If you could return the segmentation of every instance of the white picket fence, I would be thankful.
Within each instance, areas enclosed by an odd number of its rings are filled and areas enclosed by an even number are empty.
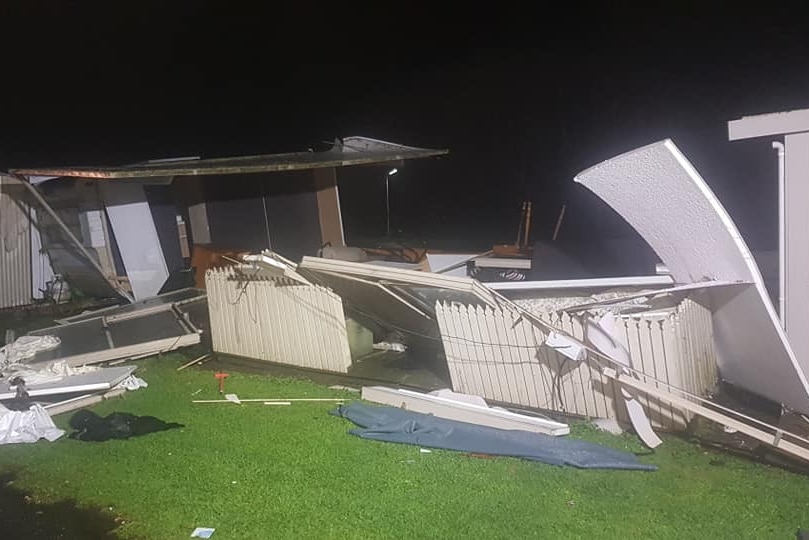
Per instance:
[[[602,375],[594,358],[579,362],[567,358],[544,345],[545,331],[515,311],[438,302],[436,309],[453,389],[460,392],[480,395],[495,402],[555,411],[586,417],[612,418],[625,423],[629,422],[621,392],[614,382]],[[653,378],[701,396],[713,387],[717,378],[710,311],[695,300],[686,298],[674,309],[661,313],[620,316],[626,346],[630,353],[632,366],[646,375],[642,380],[660,387]],[[684,429],[689,417],[665,403],[645,395],[637,396],[655,427],[666,430]],[[540,316],[544,321],[578,339],[584,341],[584,314],[549,313]]]
[[[207,270],[206,279],[213,348],[217,352],[306,368],[343,373],[347,372],[351,362],[345,318],[341,298],[327,288],[299,283],[286,278],[247,276],[235,273],[231,268]]]

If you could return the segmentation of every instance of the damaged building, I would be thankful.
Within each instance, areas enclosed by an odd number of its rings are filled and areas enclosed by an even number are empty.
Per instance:
[[[694,417],[706,418],[804,460],[809,460],[809,440],[715,403],[711,394],[721,380],[801,414],[809,414],[808,361],[799,324],[806,309],[794,303],[806,286],[800,279],[790,285],[798,297],[782,294],[776,311],[754,257],[726,210],[690,161],[671,140],[663,140],[616,156],[579,173],[574,180],[623,218],[659,258],[661,272],[649,275],[484,282],[469,276],[468,267],[516,269],[544,264],[542,257],[505,259],[487,254],[428,254],[418,263],[382,261],[337,250],[332,258],[321,256],[323,246],[345,247],[336,176],[346,165],[390,165],[447,153],[355,137],[344,140],[329,151],[218,160],[172,160],[114,168],[25,169],[13,171],[6,184],[23,193],[14,200],[39,203],[35,215],[18,204],[10,218],[37,230],[41,248],[26,247],[6,233],[2,239],[20,251],[13,260],[35,266],[37,253],[46,253],[54,271],[79,289],[136,300],[131,311],[100,313],[66,322],[68,326],[84,325],[98,341],[98,347],[68,357],[73,364],[158,351],[199,340],[200,327],[189,313],[188,300],[206,306],[213,353],[238,359],[373,380],[382,359],[406,356],[405,364],[390,363],[380,382],[430,390],[444,388],[501,406],[566,417],[601,419],[632,427],[649,448],[662,444],[657,431],[683,431]],[[173,334],[129,344],[117,329],[135,317],[152,317]],[[173,278],[194,266],[199,273],[189,298],[166,296]],[[781,133],[804,126],[768,127],[730,134],[736,138]],[[423,405],[424,397],[375,390],[377,398]],[[809,273],[809,265],[793,246],[786,268]],[[194,252],[224,255],[194,264]],[[426,367],[432,378],[418,380],[415,368]],[[57,327],[38,334],[69,332]]]

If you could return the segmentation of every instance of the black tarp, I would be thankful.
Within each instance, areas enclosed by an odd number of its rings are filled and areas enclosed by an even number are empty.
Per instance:
[[[330,413],[350,420],[361,427],[349,432],[361,438],[482,454],[512,456],[560,466],[568,465],[584,469],[619,469],[652,471],[658,468],[654,465],[641,463],[634,454],[598,445],[590,442],[516,430],[505,430],[445,419],[388,406],[368,406],[357,401],[340,407]]]

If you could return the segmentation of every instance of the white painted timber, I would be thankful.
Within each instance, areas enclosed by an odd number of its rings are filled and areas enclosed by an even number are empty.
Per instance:
[[[91,372],[68,376],[60,380],[27,387],[28,395],[33,397],[101,391],[111,389],[135,371],[137,367],[131,366],[122,366],[120,367],[103,368]],[[10,385],[5,381],[0,384],[0,400],[11,399],[16,396],[16,387]]]
[[[803,132],[809,132],[809,109],[791,111],[750,116],[728,122],[728,136],[731,141],[751,138],[780,135]]]
[[[723,378],[739,386],[805,413],[809,413],[809,386],[806,375],[809,358],[796,358],[777,317],[754,259],[731,218],[705,182],[672,141],[666,140],[625,153],[582,172],[575,179],[597,195],[622,216],[649,244],[669,269],[677,282],[688,283],[715,280],[753,282],[751,286],[738,291],[723,289],[722,302],[714,311],[714,326],[719,365]]]
[[[482,396],[491,401],[594,418],[608,418],[630,423],[620,388],[604,377],[599,363],[589,355],[584,362],[575,362],[544,344],[549,332],[515,310],[437,302],[436,313],[452,385],[455,391]],[[716,361],[713,349],[710,311],[700,303],[686,297],[676,308],[664,313],[623,315],[617,321],[620,335],[629,353],[632,366],[653,379],[679,385],[696,394],[703,395],[712,389],[716,382]],[[652,426],[669,431],[684,430],[688,419],[678,410],[647,395],[638,395],[637,399],[647,412]],[[538,317],[544,324],[585,343],[585,327],[589,314],[546,313]]]
[[[647,276],[585,279],[509,282],[490,282],[486,284],[489,288],[499,291],[515,292],[524,291],[551,290],[631,287],[655,287],[672,285],[675,281],[669,276],[663,275]]]
[[[475,266],[482,268],[497,268],[520,269],[531,269],[532,263],[531,259],[523,258],[486,257],[481,257],[474,260]]]
[[[299,270],[304,270],[308,273],[330,272],[334,274],[342,274],[365,279],[404,284],[414,286],[430,287],[469,293],[476,295],[484,304],[496,305],[497,301],[491,291],[472,278],[450,276],[421,271],[377,266],[372,264],[352,262],[305,256],[299,266]]]
[[[541,418],[488,407],[438,396],[420,393],[407,390],[376,386],[370,387],[362,388],[362,398],[368,401],[402,408],[419,413],[432,414],[436,417],[507,430],[519,430],[558,436],[569,434],[569,425]]]
[[[116,388],[104,393],[86,394],[60,402],[52,403],[42,406],[51,416],[62,414],[90,406],[123,394],[127,391],[125,388]]]
[[[340,297],[324,287],[297,282],[287,278],[236,273],[232,268],[208,270],[206,280],[213,347],[216,352],[318,370],[345,373],[351,364],[351,358],[343,306]]]
[[[712,281],[710,282],[705,282],[680,285],[663,289],[657,289],[628,294],[612,299],[594,301],[563,308],[562,311],[571,312],[584,311],[595,308],[607,307],[617,304],[622,304],[632,300],[647,298],[652,298],[667,295],[672,295],[701,290],[709,290],[714,288],[729,287],[739,287],[745,284],[740,282],[722,281]]]

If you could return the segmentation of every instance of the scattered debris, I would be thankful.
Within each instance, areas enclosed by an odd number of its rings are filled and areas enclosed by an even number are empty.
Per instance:
[[[54,351],[58,351],[65,345],[62,340],[51,335],[35,336],[28,335],[20,338],[5,348],[3,360],[0,364],[0,394],[2,417],[0,430],[3,434],[0,438],[6,442],[32,442],[41,437],[52,441],[64,432],[54,428],[51,416],[82,408],[122,394],[129,390],[135,390],[148,386],[146,382],[133,375],[135,366],[123,366],[102,368],[95,366],[74,366],[66,359],[42,359],[41,352],[51,357]]]
[[[206,539],[210,538],[214,534],[215,530],[214,528],[202,527],[195,528],[190,537],[193,538],[202,538]]]
[[[324,402],[341,403],[347,400],[343,398],[271,398],[249,399],[243,399],[239,398],[234,394],[227,394],[225,399],[215,400],[195,400],[191,403],[235,403],[234,399],[227,399],[230,396],[235,397],[241,403],[262,402],[266,404],[273,402]]]
[[[598,429],[609,433],[617,436],[622,434],[623,430],[616,420],[607,418],[597,418],[592,420],[592,424]]]
[[[332,390],[339,390],[357,393],[361,392],[360,391],[360,389],[352,387],[340,385],[332,385],[328,387],[328,388]]]
[[[22,336],[0,348],[0,369],[5,369],[6,367],[35,357],[37,353],[56,349],[60,344],[59,338],[51,335],[43,335],[39,336]]]
[[[35,383],[25,385],[28,397],[38,397],[104,391],[110,390],[120,384],[127,385],[132,389],[136,389],[146,384],[139,379],[129,379],[137,367],[131,366],[100,368],[85,372],[79,371],[78,373],[62,377],[56,376],[47,382],[39,383],[34,379]],[[29,381],[22,371],[20,375],[5,381],[0,382],[0,401],[15,398],[17,394],[16,387],[12,382],[21,380]],[[35,374],[42,373],[39,371],[31,371]]]
[[[419,451],[422,454],[427,454],[432,453],[432,450],[424,448],[420,448]]]
[[[373,343],[373,350],[389,351],[400,352],[405,352],[407,349],[406,345],[401,343],[397,343],[382,341],[384,342]]]
[[[211,353],[206,353],[184,364],[177,368],[177,371],[181,371],[189,367],[204,361],[211,357]]]

